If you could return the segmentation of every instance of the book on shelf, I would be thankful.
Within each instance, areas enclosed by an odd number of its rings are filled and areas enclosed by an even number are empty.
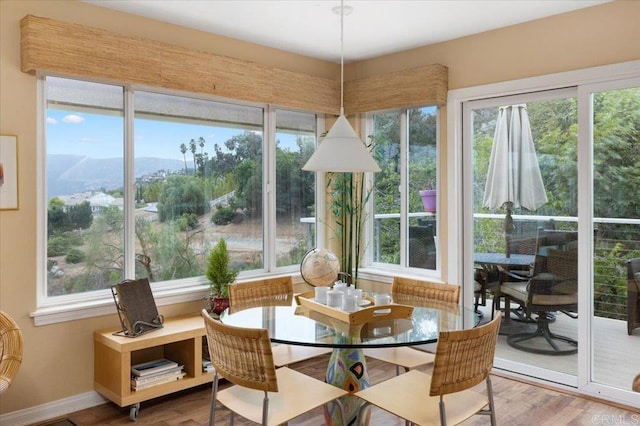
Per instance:
[[[160,380],[163,378],[177,375],[183,372],[183,367],[184,366],[180,365],[173,368],[166,370],[161,371],[150,375],[142,376],[137,376],[134,374],[131,375],[131,382],[142,383]]]
[[[203,356],[202,363],[203,371],[206,372],[213,372],[214,370],[214,368],[211,361],[208,357]]]
[[[131,374],[137,376],[142,377],[156,374],[161,372],[179,367],[179,363],[166,359],[159,359],[151,361],[134,365],[131,368]]]
[[[171,382],[182,379],[186,374],[182,369],[165,374],[162,374],[148,378],[136,378],[131,380],[131,388],[134,390],[139,390]]]

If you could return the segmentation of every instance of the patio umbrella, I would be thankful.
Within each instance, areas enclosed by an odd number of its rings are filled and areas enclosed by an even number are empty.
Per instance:
[[[512,209],[521,207],[530,210],[535,210],[547,202],[547,198],[539,167],[525,103],[520,105],[503,106],[499,108],[483,200],[483,205],[493,210],[504,207],[508,210],[505,219],[505,231],[510,234],[514,229],[512,215]]]

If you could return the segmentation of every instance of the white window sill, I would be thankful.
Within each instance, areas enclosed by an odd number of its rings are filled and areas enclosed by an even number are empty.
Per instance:
[[[109,296],[93,300],[39,308],[34,312],[30,313],[30,317],[34,318],[34,326],[40,326],[112,314],[117,313],[113,297]],[[161,306],[194,301],[203,299],[208,293],[208,287],[199,285],[195,286],[153,291],[154,298],[157,306]]]
[[[30,314],[34,321],[34,326],[40,326],[84,319],[98,316],[111,315],[117,313],[113,297],[109,294],[99,298],[50,306],[41,307]],[[201,300],[208,294],[208,285],[200,283],[201,284],[170,288],[152,289],[154,298],[157,306],[163,306]],[[402,272],[375,268],[362,268],[358,275],[362,279],[391,284],[394,275]],[[299,274],[293,274],[294,284],[303,282]],[[246,278],[251,279],[258,278],[254,276]],[[406,271],[401,275],[407,275]],[[424,276],[415,278],[425,278]]]

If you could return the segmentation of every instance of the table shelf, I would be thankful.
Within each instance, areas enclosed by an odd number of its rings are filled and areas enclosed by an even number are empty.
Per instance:
[[[202,372],[203,343],[207,337],[202,317],[198,314],[167,319],[163,328],[133,338],[113,335],[117,328],[102,330],[94,332],[94,390],[121,407],[133,405],[158,397],[210,382],[213,378],[213,373]],[[132,365],[153,360],[159,358],[167,358],[184,366],[185,375],[182,379],[136,391],[131,389],[130,381]],[[132,420],[135,420],[133,414],[135,410],[132,406]]]

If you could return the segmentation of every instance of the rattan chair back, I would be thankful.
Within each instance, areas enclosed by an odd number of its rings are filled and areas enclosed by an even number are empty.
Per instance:
[[[23,339],[21,331],[17,324],[9,315],[0,310],[0,394],[9,388],[18,371],[22,361],[23,349]]]
[[[506,254],[508,258],[512,254],[518,254],[535,255],[537,247],[537,236],[522,238],[524,237],[515,237],[507,234],[505,237],[506,247]]]
[[[410,297],[455,304],[459,304],[460,292],[460,286],[451,284],[439,283],[395,276],[393,280],[391,290],[395,302],[398,302],[404,298]]]
[[[202,312],[207,334],[207,341],[212,363],[218,375],[237,385],[259,390],[271,392],[278,392],[278,386],[276,372],[268,330],[236,327],[224,324],[214,319],[203,308]]]
[[[496,316],[493,320],[486,324],[473,329],[443,332],[439,333],[437,349],[435,357],[430,390],[430,396],[440,396],[465,390],[470,388],[486,380],[492,370],[498,333],[501,320],[501,316]]]
[[[231,309],[235,311],[254,307],[267,306],[287,306],[292,305],[294,289],[293,281],[291,276],[284,276],[247,282],[233,283],[229,285],[229,299]]]

